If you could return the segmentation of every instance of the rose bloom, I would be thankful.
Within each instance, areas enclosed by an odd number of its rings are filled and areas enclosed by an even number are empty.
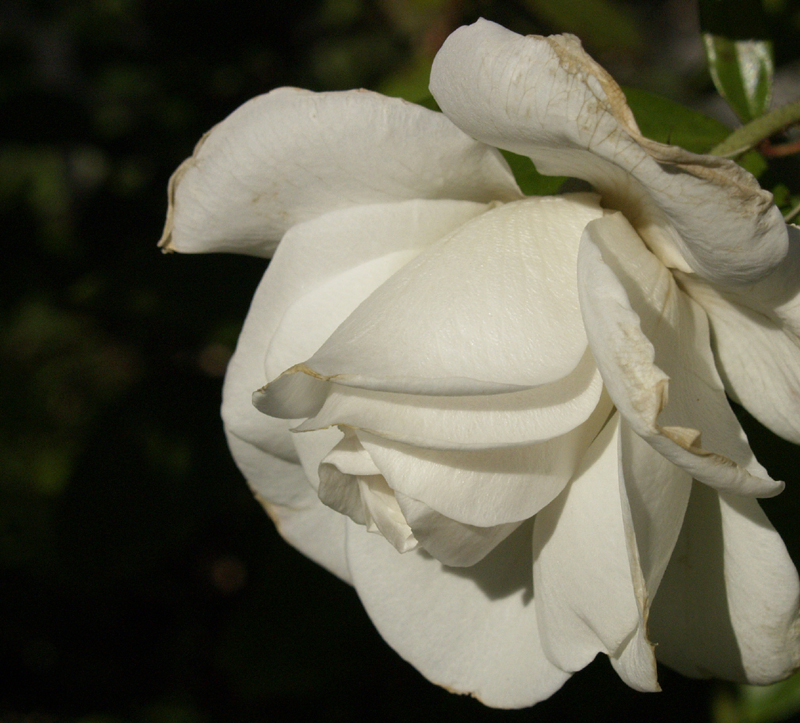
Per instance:
[[[170,211],[162,246],[182,252],[232,251],[273,258],[255,295],[226,377],[222,413],[233,457],[285,539],[354,587],[377,628],[394,649],[433,682],[498,707],[526,707],[549,696],[601,652],[625,682],[640,691],[658,690],[656,659],[687,675],[764,684],[782,679],[800,664],[799,580],[787,550],[755,500],[782,491],[754,457],[725,393],[782,437],[800,442],[800,229],[786,226],[770,195],[734,163],[643,138],[619,87],[572,36],[521,37],[485,20],[453,32],[435,59],[430,88],[444,114],[362,90],[321,94],[285,87],[251,100],[208,133],[170,181]],[[497,148],[528,156],[542,173],[585,179],[596,192],[525,198]]]

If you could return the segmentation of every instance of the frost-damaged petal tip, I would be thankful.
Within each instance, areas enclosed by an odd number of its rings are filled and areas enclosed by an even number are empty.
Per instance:
[[[753,177],[730,160],[695,154],[642,137],[618,85],[582,48],[574,36],[523,37],[483,20],[459,29],[448,38],[433,63],[430,89],[445,114],[462,129],[480,141],[531,157],[541,173],[584,178],[602,192],[606,205],[624,211],[653,251],[668,265],[691,270],[712,281],[727,284],[749,283],[768,274],[788,252],[785,224],[769,193],[761,189]]]

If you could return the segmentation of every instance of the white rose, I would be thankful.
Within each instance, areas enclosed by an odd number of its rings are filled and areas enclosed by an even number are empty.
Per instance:
[[[734,164],[642,138],[619,88],[571,36],[526,39],[483,20],[450,36],[435,60],[430,87],[444,115],[365,91],[320,94],[284,88],[249,101],[209,133],[172,178],[165,247],[184,252],[231,251],[274,257],[255,296],[225,381],[223,414],[230,447],[239,466],[287,541],[355,587],[383,638],[432,681],[499,707],[522,707],[546,698],[602,651],[629,686],[657,691],[655,658],[688,675],[767,683],[784,677],[800,664],[797,573],[781,540],[754,499],[781,491],[756,460],[726,398],[726,391],[777,433],[800,442],[800,239],[751,176]],[[541,172],[588,180],[598,193],[525,198],[496,147],[529,156]]]

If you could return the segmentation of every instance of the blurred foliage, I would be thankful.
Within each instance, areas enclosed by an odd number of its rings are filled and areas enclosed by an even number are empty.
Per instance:
[[[361,86],[424,101],[432,58],[449,31],[482,15],[522,33],[576,32],[589,50],[623,82],[644,134],[705,152],[725,134],[725,126],[646,92],[658,91],[685,102],[710,89],[691,0],[310,0],[304,3],[236,3],[224,6],[209,0],[6,0],[0,7],[0,200],[6,248],[0,310],[0,426],[0,721],[4,723],[236,722],[301,719],[410,721],[424,715],[462,720],[707,721],[714,705],[720,721],[767,721],[748,715],[759,706],[786,717],[796,702],[796,686],[751,693],[662,672],[663,695],[646,696],[630,691],[601,659],[532,711],[499,713],[430,685],[380,641],[352,591],[283,543],[249,492],[227,453],[218,416],[222,375],[264,264],[260,260],[224,256],[164,257],[155,249],[166,209],[166,179],[203,133],[244,101],[281,84],[327,90]],[[760,459],[791,488],[764,506],[799,558],[798,450],[769,434],[742,411]],[[780,68],[800,56],[800,10],[793,0],[769,0],[765,19]],[[797,157],[765,160],[756,154],[763,182],[784,209],[800,202]],[[526,192],[553,193],[564,181],[540,176],[526,158],[508,156]]]

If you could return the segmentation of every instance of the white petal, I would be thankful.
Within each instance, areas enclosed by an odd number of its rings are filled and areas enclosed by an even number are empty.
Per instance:
[[[755,500],[717,493],[701,485],[695,485],[680,538],[651,610],[650,629],[659,659],[684,674],[704,678],[712,676],[756,684],[768,684],[784,678],[800,665],[800,620],[798,616],[800,589],[796,570],[780,537],[768,521]]]
[[[256,292],[233,356],[229,363],[223,389],[222,414],[229,446],[235,461],[256,496],[273,519],[281,535],[301,552],[345,581],[350,581],[344,550],[344,517],[322,505],[301,466],[287,421],[267,417],[256,410],[250,400],[252,391],[263,379],[263,361],[271,334],[275,324],[274,309],[269,303],[271,287],[266,274]]]
[[[235,352],[228,364],[223,388],[222,417],[234,457],[241,466],[251,464],[244,458],[240,459],[239,454],[249,454],[244,448],[249,445],[255,455],[260,451],[290,462],[298,461],[289,430],[289,423],[285,420],[266,418],[251,405],[252,390],[260,386],[264,378],[263,363],[269,341],[277,324],[273,307],[270,303],[272,296],[269,274],[265,274],[257,289],[237,343]],[[277,504],[291,505],[291,485],[286,490],[287,497],[276,489],[274,494],[267,495]]]
[[[300,425],[298,430],[311,430],[342,424],[368,431],[390,440],[432,449],[482,449],[517,446],[548,440],[565,434],[581,425],[597,407],[603,388],[602,379],[588,349],[578,367],[567,377],[554,383],[519,392],[481,396],[435,396],[378,392],[351,388],[319,381],[304,374],[296,376],[318,384],[313,391],[302,394],[302,387],[296,387],[299,399],[256,395],[255,404],[269,413],[295,416],[298,411],[318,412]],[[302,405],[320,398],[324,400],[321,409]],[[282,407],[273,402],[277,398]]]
[[[642,624],[643,601],[638,600],[627,547],[627,532],[623,521],[618,472],[618,438],[619,418],[616,414],[602,431],[586,454],[575,477],[559,497],[536,516],[533,543],[535,601],[542,643],[549,660],[568,672],[584,668],[600,651],[617,660],[618,667],[627,683],[646,690],[657,690],[655,659],[638,631]]]
[[[591,348],[612,399],[634,431],[648,441],[660,453],[699,480],[717,488],[748,495],[769,496],[781,492],[784,483],[772,481],[753,456],[745,436],[728,403],[712,357],[707,320],[701,308],[680,290],[668,270],[651,254],[621,214],[611,215],[589,225],[584,233],[578,265],[581,304]]]
[[[325,458],[319,468],[319,497],[322,502],[352,519],[372,532],[380,532],[401,554],[420,546],[447,566],[471,566],[481,559],[517,528],[519,523],[482,527],[467,525],[445,517],[418,500],[396,492],[391,488],[356,435],[351,430],[345,430],[345,436]]]
[[[530,543],[530,525],[524,525],[479,563],[471,568],[448,568],[424,553],[416,552],[400,555],[385,541],[350,522],[347,531],[348,560],[356,589],[368,613],[383,637],[400,654],[430,680],[452,691],[472,694],[490,707],[519,708],[529,706],[552,695],[569,676],[550,663],[541,649],[532,594]]]
[[[470,567],[481,560],[519,527],[519,522],[486,527],[473,526],[456,521],[437,512],[424,503],[395,491],[395,496],[406,521],[413,532],[414,537],[423,549],[445,565],[459,567]]]
[[[623,94],[612,78],[584,52],[575,36],[522,37],[484,20],[451,33],[436,57],[431,74],[431,91],[446,115],[475,139],[531,157],[541,173],[573,176],[591,181],[609,206],[625,212],[654,251],[667,263],[718,282],[737,283],[761,278],[783,259],[787,249],[785,225],[768,192],[761,190],[754,178],[730,160],[692,154],[677,147],[660,144],[641,136]]]
[[[256,495],[275,524],[278,531],[285,540],[302,553],[347,583],[352,583],[345,552],[346,517],[324,505],[316,497],[312,506],[301,509],[288,508],[273,504]]]
[[[790,254],[776,271],[758,284],[726,292],[685,274],[677,275],[681,285],[707,312],[711,328],[715,357],[726,388],[731,396],[746,407],[756,418],[779,435],[795,443],[800,442],[800,325],[800,230],[790,227]]]
[[[391,489],[388,485],[355,435],[348,430],[344,437],[322,461],[319,467],[319,498],[323,503],[349,517],[358,524],[363,525],[371,532],[380,532],[401,554],[417,547],[417,541]]]
[[[448,198],[483,202],[515,199],[521,196],[509,168],[498,152],[468,138],[442,115],[399,100],[364,91],[317,94],[293,88],[281,88],[248,101],[203,137],[192,155],[173,175],[169,189],[170,207],[161,244],[168,249],[186,252],[233,251],[269,257],[283,234],[294,225],[336,209],[417,198]]]
[[[633,431],[624,419],[620,426],[619,442],[621,483],[624,487],[623,502],[623,518],[635,543],[634,557],[642,573],[642,582],[647,598],[646,608],[652,602],[669,561],[679,534],[692,487],[691,475],[669,461]]]
[[[307,384],[297,372],[351,386],[382,391],[439,394],[481,394],[503,392],[550,383],[566,376],[577,366],[586,349],[574,271],[581,232],[587,223],[603,214],[593,194],[576,194],[569,197],[539,197],[503,205],[481,215],[426,250],[367,298],[307,362],[273,383],[270,395],[298,396],[290,387]]]
[[[426,504],[441,514],[465,524],[487,527],[524,520],[534,515],[560,492],[573,474],[584,452],[606,420],[611,410],[610,402],[605,396],[588,421],[575,430],[540,444],[499,449],[445,451],[421,448],[389,441],[361,431],[357,433],[363,445],[392,488]]]
[[[311,356],[360,300],[339,306],[341,318],[331,315],[335,299],[323,298],[311,319],[301,319],[302,328],[288,329],[282,344],[273,340],[288,310],[305,296],[359,265],[416,249],[429,245],[486,209],[487,205],[461,201],[427,201],[421,200],[352,208],[330,213],[318,219],[293,227],[286,235],[256,291],[235,352],[229,364],[224,386],[222,414],[227,430],[247,442],[287,460],[297,461],[286,421],[266,418],[252,407],[252,393],[267,381],[264,369],[268,347],[280,366],[276,373]],[[385,277],[379,276],[362,293],[367,296]],[[321,324],[323,313],[328,326]],[[341,292],[341,284],[334,292]]]

